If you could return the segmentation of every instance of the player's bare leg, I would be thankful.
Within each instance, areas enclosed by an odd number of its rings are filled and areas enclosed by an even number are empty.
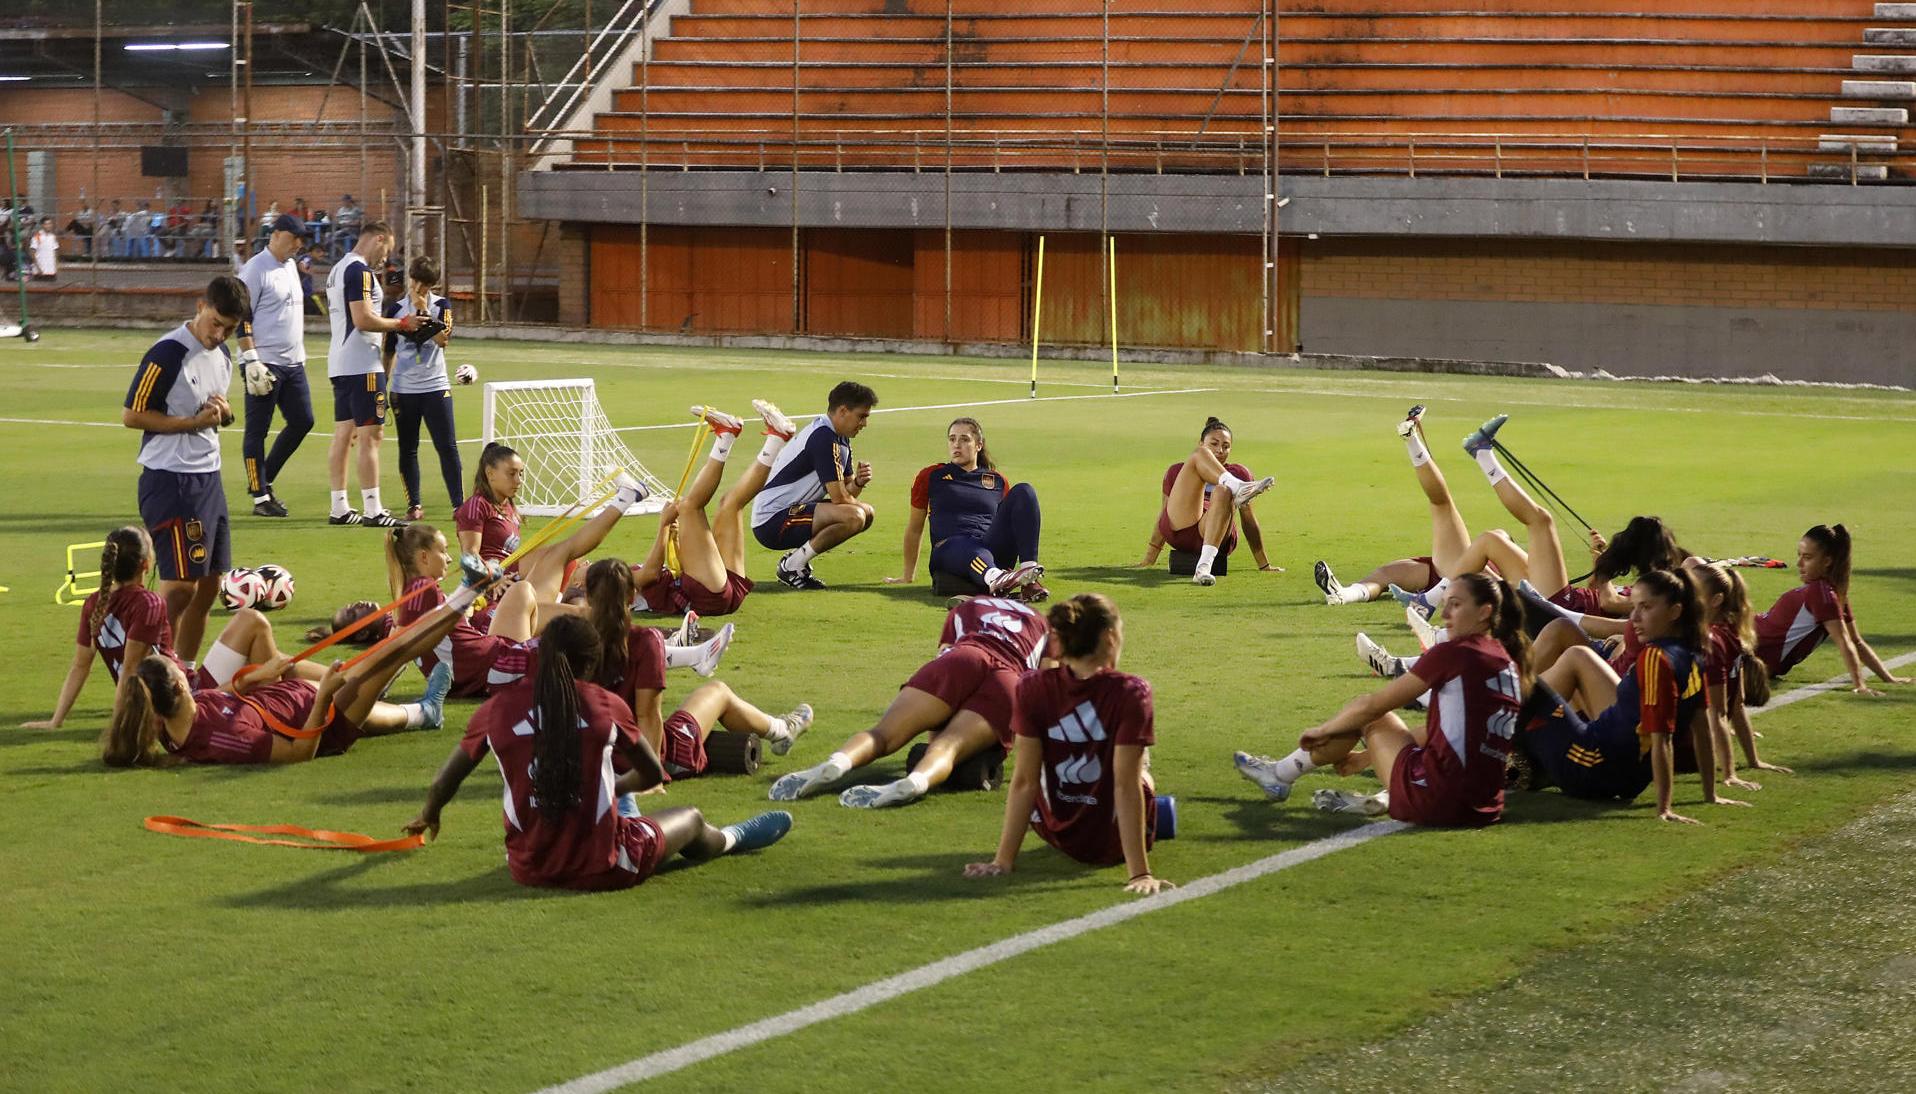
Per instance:
[[[336,421],[328,449],[327,464],[331,500],[329,525],[357,525],[363,522],[363,515],[348,502],[347,469],[358,427],[352,420]]]
[[[882,808],[910,804],[947,780],[956,765],[988,748],[998,748],[998,736],[986,719],[973,710],[956,713],[943,728],[934,732],[925,754],[914,770],[901,779],[882,785],[861,785],[848,788],[840,795],[840,804],[852,808]]]
[[[1236,503],[1233,496],[1220,490],[1214,494],[1211,505],[1202,514],[1199,524],[1202,546],[1192,579],[1193,583],[1202,586],[1213,586],[1216,580],[1212,570],[1220,545],[1233,526],[1236,516]]]
[[[1409,449],[1414,473],[1430,507],[1432,524],[1432,561],[1440,575],[1451,573],[1456,562],[1470,544],[1471,536],[1448,488],[1447,481],[1426,448],[1421,421],[1424,408],[1415,406],[1398,431]]]
[[[944,725],[952,716],[952,708],[942,700],[914,687],[903,687],[872,729],[854,734],[822,763],[784,776],[773,783],[769,795],[772,800],[788,801],[810,796],[841,780],[853,771],[901,748],[917,735]]]
[[[792,742],[811,725],[813,708],[803,703],[786,716],[772,716],[740,697],[725,683],[715,680],[702,685],[689,694],[679,707],[679,711],[690,715],[700,727],[701,737],[708,735],[715,726],[722,726],[729,731],[747,733],[764,738],[776,754],[784,754],[789,751]]]
[[[274,636],[270,622],[265,615],[254,609],[247,608],[238,610],[216,638],[217,645],[226,647],[239,657],[241,665],[263,665],[281,655]],[[325,676],[325,666],[309,661],[299,661],[292,667],[298,678],[316,682]],[[209,650],[209,662],[213,656]]]
[[[366,523],[382,527],[391,527],[401,523],[388,512],[380,497],[380,469],[379,452],[383,437],[384,426],[380,424],[356,426],[352,442],[357,447],[356,469],[362,497],[361,513]]]
[[[600,545],[629,508],[647,496],[647,488],[622,470],[615,479],[617,489],[614,497],[576,530],[559,542],[544,544],[522,557],[519,568],[542,601],[556,601],[562,588],[566,567]]]
[[[1208,447],[1200,445],[1187,459],[1177,475],[1165,500],[1166,517],[1173,529],[1183,529],[1200,523],[1204,508],[1203,502],[1205,485],[1222,486],[1229,491],[1235,503],[1241,505],[1253,499],[1274,484],[1272,476],[1247,482],[1234,476]],[[1213,509],[1220,499],[1214,494]]]
[[[219,579],[216,574],[203,577],[176,581],[161,580],[159,591],[167,606],[170,625],[175,637],[175,650],[187,663],[197,662],[204,635],[204,629],[212,607],[218,596]]]
[[[1537,680],[1548,685],[1587,717],[1592,717],[1613,705],[1616,700],[1619,677],[1604,660],[1586,646],[1576,646],[1564,651],[1550,667],[1538,674]]]
[[[762,490],[769,476],[771,466],[760,458],[749,464],[720,499],[716,516],[711,523],[712,534],[722,566],[733,573],[745,574],[745,518],[755,498]]]
[[[705,509],[715,495],[724,472],[731,447],[739,432],[739,420],[707,408],[705,414],[715,431],[728,426],[728,430],[715,435],[712,453],[689,484],[686,493],[675,503],[680,573],[714,593],[722,591],[727,583],[727,567],[717,539],[715,527],[708,520]]]
[[[789,831],[792,823],[791,814],[781,811],[766,812],[740,823],[719,828],[711,825],[696,807],[680,806],[665,809],[647,815],[647,819],[658,826],[662,834],[664,855],[681,854],[691,862],[705,862],[730,852],[757,850],[775,843]]]

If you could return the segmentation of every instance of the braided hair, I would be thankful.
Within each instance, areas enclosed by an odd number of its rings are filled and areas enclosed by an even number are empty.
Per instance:
[[[537,810],[548,819],[560,820],[580,803],[583,767],[578,735],[581,705],[578,686],[581,679],[590,679],[598,669],[598,645],[592,624],[576,615],[559,615],[541,632],[539,667],[533,681],[534,764],[531,772]]]
[[[145,528],[138,525],[129,525],[114,530],[107,535],[102,551],[100,563],[101,587],[95,595],[92,609],[88,619],[88,629],[96,643],[107,614],[109,602],[118,589],[139,579],[142,569],[153,557],[154,551],[150,537]]]

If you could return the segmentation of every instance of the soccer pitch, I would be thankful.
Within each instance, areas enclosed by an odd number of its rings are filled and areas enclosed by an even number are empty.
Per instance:
[[[112,695],[99,665],[62,730],[14,729],[50,712],[71,653],[78,609],[53,604],[67,546],[135,520],[136,436],[118,425],[120,404],[149,334],[51,331],[40,344],[0,343],[8,503],[0,513],[0,786],[0,933],[6,1089],[538,1090],[772,1018],[1040,928],[1128,904],[1121,870],[1083,869],[1030,838],[1013,877],[967,882],[962,865],[990,858],[1003,813],[1002,794],[939,792],[901,811],[850,811],[829,795],[796,804],[793,833],[770,851],[663,873],[632,892],[590,895],[521,889],[505,874],[495,768],[483,766],[449,808],[439,841],[417,853],[359,857],[162,838],[140,828],[149,814],[395,834],[475,707],[455,703],[446,729],[363,741],[345,756],[293,767],[107,771],[94,744]],[[893,588],[911,475],[943,457],[949,418],[977,416],[998,465],[1039,491],[1052,596],[1105,591],[1126,616],[1124,666],[1156,686],[1158,789],[1180,798],[1179,837],[1153,851],[1154,872],[1185,885],[1366,825],[1267,800],[1231,768],[1233,748],[1282,754],[1303,730],[1375,684],[1351,651],[1359,628],[1401,653],[1415,647],[1394,604],[1326,608],[1309,575],[1319,557],[1350,581],[1380,561],[1429,552],[1429,517],[1392,427],[1411,403],[1427,403],[1431,444],[1473,533],[1511,523],[1456,441],[1493,412],[1512,414],[1501,438],[1600,529],[1656,513],[1700,554],[1791,557],[1804,527],[1841,520],[1857,537],[1852,599],[1862,631],[1886,660],[1916,650],[1916,398],[1896,394],[1269,370],[1128,367],[1121,399],[1097,365],[1046,362],[1037,402],[1015,362],[463,341],[448,352],[489,380],[592,377],[615,425],[646,466],[670,483],[685,462],[692,402],[745,412],[754,396],[809,415],[838,378],[867,381],[883,400],[856,452],[875,464],[878,526],[817,562],[827,592],[795,592],[770,579],[774,555],[752,547],[750,597],[719,677],[770,710],[810,701],[819,712],[810,734],[755,775],[676,782],[664,798],[726,823],[762,809],[773,777],[816,761],[873,719],[936,645],[943,609],[925,582]],[[1602,808],[1549,793],[1512,795],[1504,823],[1480,832],[1398,831],[1017,955],[753,1044],[749,1038],[647,1084],[664,1090],[1191,1089],[1380,1085],[1409,1073],[1339,1061],[1512,979],[1547,990],[1584,946],[1625,953],[1686,893],[1775,864],[1912,789],[1916,685],[1874,699],[1824,694],[1758,716],[1764,755],[1798,774],[1765,775],[1748,811],[1703,806],[1694,776],[1679,777],[1676,802],[1706,828],[1658,824],[1651,803]],[[326,384],[311,361],[321,424],[277,483],[292,520],[253,519],[242,488],[237,425],[223,435],[236,564],[281,563],[297,576],[297,600],[273,619],[285,649],[339,605],[386,589],[377,531],[325,526]],[[1165,465],[1188,454],[1208,413],[1234,427],[1234,459],[1279,482],[1256,506],[1278,573],[1258,573],[1243,550],[1214,589],[1133,565],[1145,549]],[[1586,1031],[1561,1024],[1520,1061],[1483,1053],[1487,1030],[1378,1050],[1452,1086],[1603,1083],[1601,1073],[1552,1071]],[[1612,1085],[1664,1086],[1755,1050],[1730,1038],[1676,1045],[1611,1014],[1600,1026],[1611,1049],[1644,1038]],[[1660,985],[1712,960],[1661,933],[1632,1005],[1658,1014]],[[1498,1022],[1518,1041],[1549,1001],[1459,1005],[1458,1022]],[[1888,955],[1916,953],[1916,924],[1905,914],[1852,941]],[[632,517],[598,554],[642,558],[656,518]],[[1890,1060],[1843,1057],[1817,1077],[1879,1086]],[[1841,671],[1827,644],[1777,688],[1779,695]],[[1744,570],[1761,608],[1796,582],[1792,571]],[[1877,888],[1842,900],[1913,905],[1905,869]],[[430,451],[422,453],[429,521],[451,528]],[[479,435],[480,389],[455,390],[461,437]],[[1787,990],[1788,968],[1762,965],[1744,990]],[[1785,945],[1753,916],[1711,928]],[[389,429],[383,490],[396,510],[403,498]],[[1312,774],[1303,786],[1375,784]],[[668,705],[696,679],[673,673]],[[1584,559],[1565,520],[1572,573]]]

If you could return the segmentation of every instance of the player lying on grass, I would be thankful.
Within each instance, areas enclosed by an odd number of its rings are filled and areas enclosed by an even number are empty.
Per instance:
[[[100,739],[102,761],[116,767],[184,762],[236,764],[294,763],[345,752],[361,737],[442,725],[444,702],[451,684],[451,670],[442,666],[429,676],[424,696],[417,703],[392,704],[378,698],[405,665],[443,640],[491,577],[475,558],[463,583],[448,601],[399,632],[349,668],[336,663],[317,684],[300,678],[290,657],[282,655],[239,675],[221,689],[195,689],[177,663],[160,654],[147,655],[121,682],[111,720]]]
[[[1707,700],[1706,713],[1726,786],[1759,791],[1761,785],[1737,776],[1730,736],[1733,731],[1742,748],[1747,768],[1791,773],[1790,769],[1765,762],[1760,758],[1746,703],[1746,686],[1756,688],[1753,698],[1767,703],[1769,680],[1754,655],[1753,614],[1744,580],[1732,567],[1718,563],[1691,567],[1710,623],[1704,670]]]
[[[1049,595],[1040,581],[1045,568],[1037,561],[1042,516],[1035,489],[1028,483],[1013,484],[992,462],[979,422],[962,416],[949,423],[947,434],[949,460],[922,469],[911,484],[911,506],[903,541],[902,575],[884,579],[887,584],[912,584],[926,526],[930,525],[932,548],[928,570],[953,575],[994,596],[1012,595],[1029,602],[1041,601]]]
[[[878,759],[901,749],[922,732],[932,734],[927,751],[914,770],[890,784],[851,786],[840,795],[841,804],[861,809],[909,804],[946,780],[957,765],[991,748],[1008,749],[1012,742],[1017,683],[1023,673],[1038,665],[1046,645],[1045,620],[1019,601],[983,597],[962,599],[948,611],[936,656],[920,668],[904,685],[873,728],[852,735],[821,764],[782,776],[770,787],[771,800],[789,801],[814,795]]]
[[[1720,805],[1748,804],[1717,795],[1714,747],[1704,709],[1707,700],[1702,665],[1707,638],[1705,607],[1687,570],[1655,570],[1639,578],[1632,591],[1630,622],[1643,645],[1636,660],[1620,678],[1602,657],[1584,645],[1571,648],[1539,676],[1528,707],[1552,712],[1525,722],[1518,735],[1519,774],[1530,790],[1553,784],[1570,796],[1600,800],[1633,800],[1654,783],[1659,820],[1700,823],[1673,811],[1676,733],[1688,734],[1702,784],[1704,801]]]
[[[1817,525],[1806,531],[1798,544],[1797,569],[1802,585],[1783,594],[1768,611],[1755,618],[1755,653],[1771,678],[1782,677],[1811,654],[1827,638],[1833,639],[1856,694],[1874,696],[1882,694],[1866,684],[1865,667],[1885,683],[1900,684],[1911,681],[1893,674],[1858,632],[1849,599],[1852,548],[1850,532],[1840,523],[1833,526]]]
[[[1505,582],[1480,572],[1453,578],[1441,606],[1448,638],[1433,646],[1383,689],[1352,700],[1331,719],[1301,734],[1298,749],[1279,761],[1238,751],[1234,757],[1237,770],[1279,802],[1288,798],[1298,777],[1325,765],[1346,776],[1370,766],[1386,790],[1371,797],[1333,789],[1318,790],[1313,801],[1324,811],[1380,815],[1428,826],[1475,827],[1495,823],[1503,812],[1506,765],[1523,695],[1527,646],[1521,601]],[[1425,725],[1411,728],[1394,712],[1427,690],[1433,696]],[[1365,749],[1352,751],[1361,737]]]
[[[1161,486],[1162,504],[1139,568],[1152,567],[1164,545],[1199,556],[1192,583],[1204,586],[1216,584],[1212,569],[1216,556],[1233,554],[1238,541],[1237,522],[1241,515],[1244,535],[1261,570],[1273,570],[1266,554],[1261,529],[1249,503],[1274,485],[1273,477],[1255,478],[1245,466],[1229,462],[1234,434],[1220,419],[1209,417],[1200,431],[1199,443],[1190,456],[1166,469]]]
[[[1100,594],[1080,594],[1053,606],[1048,614],[1050,654],[1059,664],[1025,675],[1017,687],[1014,762],[999,845],[992,861],[966,865],[964,875],[973,879],[1011,873],[1028,829],[1074,860],[1094,866],[1126,865],[1126,891],[1147,895],[1175,886],[1152,873],[1147,855],[1158,835],[1160,808],[1171,809],[1170,800],[1155,797],[1147,750],[1155,741],[1152,689],[1145,679],[1118,671],[1123,641],[1122,621],[1112,600]]]
[[[139,664],[151,652],[172,659],[186,672],[186,663],[172,647],[172,634],[164,601],[144,584],[153,562],[153,545],[144,527],[129,524],[108,534],[101,558],[102,588],[89,596],[82,607],[74,657],[49,720],[22,723],[25,729],[57,729],[64,723],[88,677],[96,649],[117,687],[125,664]],[[196,688],[218,688],[228,683],[243,665],[264,663],[280,655],[267,617],[252,609],[240,609],[220,633],[201,664],[186,674]],[[297,670],[314,681],[323,675],[323,668],[302,661]]]
[[[733,851],[756,850],[776,842],[791,828],[791,814],[771,811],[725,828],[713,827],[695,807],[669,807],[649,816],[629,815],[619,797],[661,785],[667,776],[657,751],[640,733],[630,709],[615,694],[592,682],[599,670],[600,639],[587,619],[569,615],[555,620],[542,637],[537,674],[490,699],[475,712],[464,735],[434,779],[420,814],[403,828],[406,833],[439,835],[443,807],[490,751],[506,781],[503,809],[508,867],[514,880],[522,885],[591,890],[628,888],[643,882],[673,853],[699,863]],[[615,777],[615,757],[629,769]]]
[[[780,582],[797,589],[818,589],[826,586],[812,574],[811,561],[873,525],[876,509],[860,497],[872,478],[871,464],[853,459],[851,441],[863,431],[879,399],[869,386],[845,380],[829,392],[827,414],[814,419],[777,452],[763,488],[752,501],[753,535],[764,548],[785,552],[774,569]]]
[[[757,458],[721,498],[716,521],[708,519],[705,509],[715,496],[732,449],[744,426],[740,419],[710,407],[692,408],[714,432],[710,455],[681,496],[662,510],[657,540],[637,573],[640,593],[650,611],[678,614],[690,610],[701,616],[721,616],[736,612],[755,585],[745,574],[745,512],[762,489],[777,458],[794,433],[794,425],[774,404],[761,400],[752,401],[764,424],[766,439]],[[677,535],[678,573],[666,567],[666,546],[671,535]]]

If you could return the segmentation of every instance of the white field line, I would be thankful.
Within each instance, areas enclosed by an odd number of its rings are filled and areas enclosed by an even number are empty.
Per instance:
[[[0,417],[0,423],[40,425],[56,425],[124,429],[124,424],[117,422],[108,422],[12,417]]]
[[[809,1005],[643,1057],[542,1090],[537,1094],[600,1094],[675,1072],[686,1067],[863,1010],[1036,950],[1183,903],[1205,897],[1410,827],[1403,822],[1385,821],[1363,825],[1192,882],[1156,896],[1129,901],[1023,933],[888,977]],[[1766,706],[1750,711],[1756,716],[1848,685],[1847,675],[1775,695]],[[1893,669],[1916,662],[1916,650],[1887,660],[1886,667]]]
[[[1907,423],[1916,422],[1916,416],[1866,415],[1846,415],[1722,408],[1718,407],[1679,407],[1609,402],[1581,402],[1562,399],[1533,399],[1511,398],[1498,395],[1419,395],[1413,385],[1406,384],[1399,391],[1350,391],[1299,386],[1274,388],[1265,387],[1221,389],[1228,391],[1244,391],[1266,394],[1314,396],[1337,398],[1360,398],[1433,402],[1466,402],[1543,407],[1554,409],[1588,409],[1613,412],[1634,411],[1750,417],[1770,417],[1800,420]]]

